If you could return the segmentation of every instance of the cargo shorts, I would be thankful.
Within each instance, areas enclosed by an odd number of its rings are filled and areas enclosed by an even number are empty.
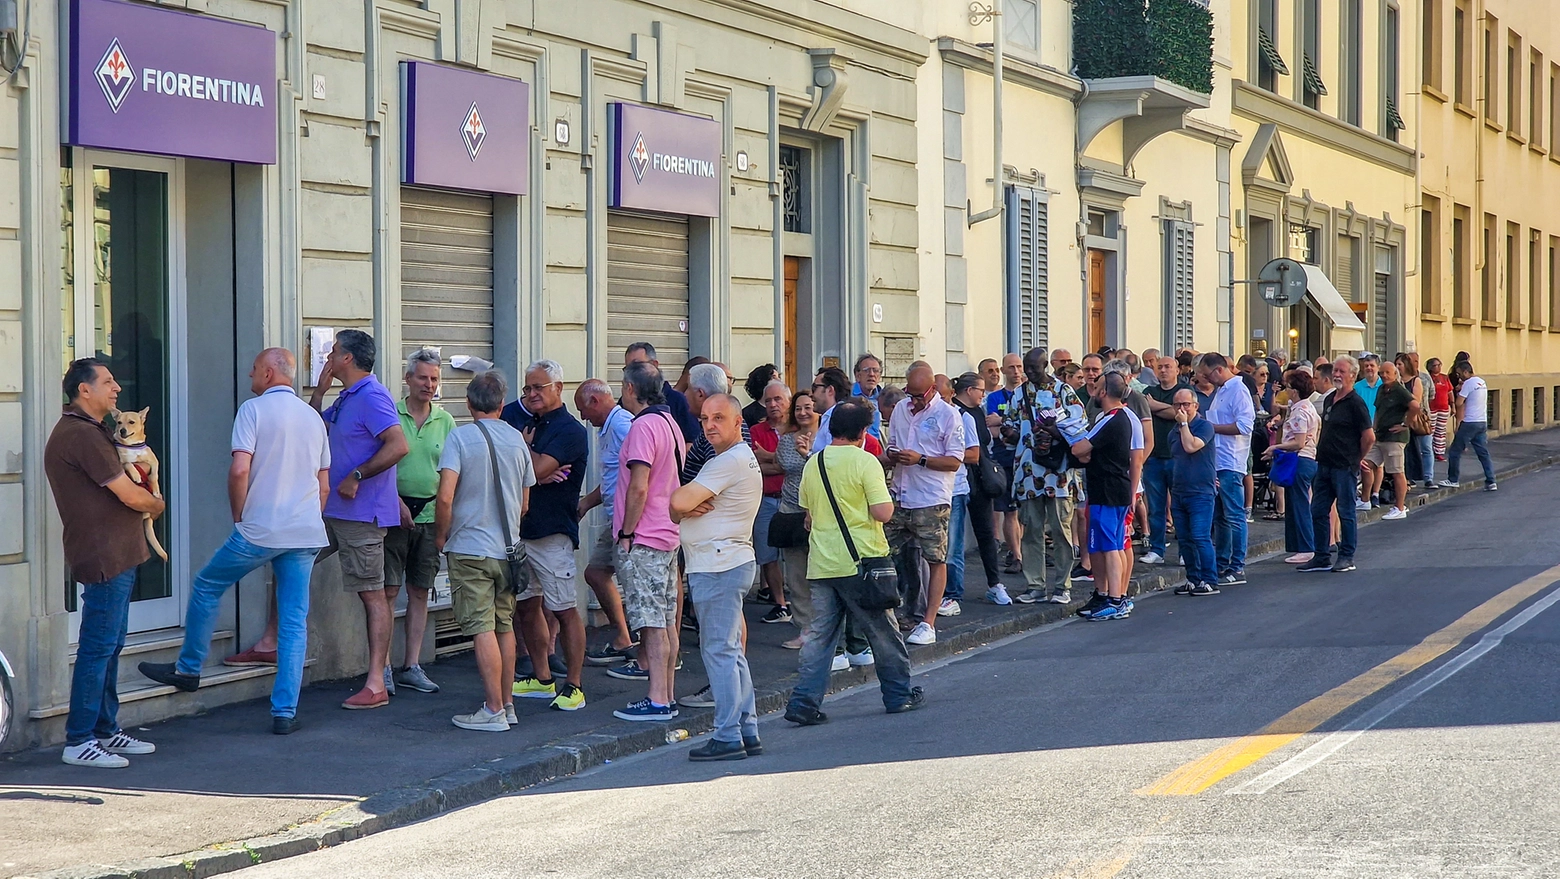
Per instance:
[[[946,563],[949,540],[951,505],[944,504],[925,508],[911,509],[896,507],[892,518],[885,528],[885,535],[893,552],[897,554],[907,546],[913,544],[918,547],[923,558],[930,564]]]

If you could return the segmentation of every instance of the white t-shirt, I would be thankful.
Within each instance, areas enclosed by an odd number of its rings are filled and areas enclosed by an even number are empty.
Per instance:
[[[235,525],[241,536],[252,544],[271,549],[303,549],[324,547],[329,543],[322,518],[318,472],[330,467],[330,454],[325,422],[289,387],[274,387],[239,406],[232,431],[231,450],[251,453],[249,487],[240,522]]]
[[[967,412],[961,410],[966,449],[979,447],[979,440],[978,427],[973,417]],[[955,484],[953,494],[955,496],[971,494],[971,489],[967,474],[968,466],[961,466],[956,472]]]
[[[1487,422],[1488,418],[1487,409],[1487,386],[1484,380],[1477,376],[1470,376],[1462,384],[1458,392],[1459,397],[1463,398],[1464,403],[1462,422]]]
[[[731,570],[756,560],[753,544],[753,527],[763,496],[763,476],[749,444],[740,442],[706,462],[693,482],[714,492],[711,511],[701,516],[683,519],[680,524],[680,541],[685,557],[685,570],[690,573],[717,573]]]

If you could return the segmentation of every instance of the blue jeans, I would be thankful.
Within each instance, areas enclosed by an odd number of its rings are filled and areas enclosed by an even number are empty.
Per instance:
[[[1487,422],[1464,422],[1458,426],[1453,440],[1447,450],[1448,480],[1455,483],[1459,481],[1460,465],[1460,458],[1464,449],[1470,444],[1482,466],[1486,485],[1495,484],[1496,480],[1493,466],[1487,447]]]
[[[715,704],[713,739],[728,743],[740,743],[744,737],[757,737],[755,692],[743,645],[743,599],[754,579],[756,563],[745,563],[725,572],[691,572],[687,574],[688,589],[699,623],[699,645]]]
[[[1285,487],[1286,507],[1285,535],[1286,551],[1297,554],[1315,551],[1312,515],[1312,485],[1318,468],[1313,458],[1298,457],[1294,484]]]
[[[275,575],[278,619],[278,660],[272,695],[272,715],[279,717],[295,717],[307,648],[307,618],[310,600],[310,578],[317,549],[273,549],[253,545],[235,529],[193,581],[186,616],[186,634],[176,666],[177,672],[199,676],[208,652],[221,600],[226,591],[245,575],[269,562]]]
[[[1166,519],[1168,511],[1169,491],[1173,473],[1173,458],[1149,457],[1143,466],[1142,479],[1148,514],[1149,550],[1163,557],[1166,553],[1167,536]]]
[[[1218,573],[1243,572],[1247,548],[1247,530],[1244,481],[1246,473],[1230,470],[1218,470],[1217,476],[1218,501],[1213,528],[1216,551],[1216,565]]]
[[[1331,533],[1330,512],[1335,503],[1340,523],[1340,539],[1337,547],[1339,559],[1352,559],[1357,547],[1356,490],[1359,471],[1357,466],[1339,468],[1318,464],[1312,487],[1311,510],[1315,549],[1314,563],[1325,564],[1331,561],[1330,537]]]
[[[92,739],[107,740],[119,731],[117,685],[119,659],[127,633],[130,596],[136,581],[137,569],[133,567],[106,581],[84,585],[81,601],[81,615],[77,654],[73,671],[69,712],[66,727],[66,745],[79,745]]]
[[[949,544],[947,556],[947,575],[944,599],[961,600],[964,594],[964,582],[968,507],[970,494],[957,494],[952,497],[949,525]]]
[[[1435,478],[1435,458],[1433,452],[1432,435],[1427,434],[1422,436],[1411,436],[1410,442],[1413,447],[1417,448],[1421,465],[1420,479],[1425,482],[1433,482]]]
[[[910,668],[907,650],[890,610],[865,610],[851,599],[854,577],[810,580],[814,615],[805,634],[799,663],[798,682],[791,694],[788,707],[818,710],[828,689],[835,648],[847,615],[854,621],[871,646],[875,661],[875,669],[885,707],[892,708],[902,705],[910,699]]]
[[[1211,535],[1215,498],[1214,494],[1184,494],[1176,493],[1169,500],[1175,524],[1179,549],[1184,561],[1188,580],[1194,583],[1212,583],[1216,581],[1215,553]]]

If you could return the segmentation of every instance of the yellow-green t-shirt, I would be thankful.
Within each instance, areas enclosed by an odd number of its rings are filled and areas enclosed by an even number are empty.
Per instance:
[[[410,414],[404,397],[397,405],[403,432],[408,444],[408,453],[396,466],[397,493],[405,497],[427,498],[436,495],[439,481],[438,464],[447,436],[457,426],[452,416],[437,403],[432,404],[430,413],[420,430]],[[430,502],[419,513],[414,521],[419,524],[433,523],[436,506]]]
[[[800,504],[811,516],[807,577],[812,580],[846,577],[855,574],[857,569],[843,538],[818,471],[819,457],[825,456],[831,486],[858,553],[862,558],[887,556],[889,551],[882,524],[871,518],[869,506],[891,502],[882,465],[874,456],[857,447],[831,445],[809,459],[804,470],[799,493]]]

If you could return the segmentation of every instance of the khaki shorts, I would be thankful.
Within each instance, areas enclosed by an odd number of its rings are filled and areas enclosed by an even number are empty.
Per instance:
[[[507,582],[507,561],[455,553],[451,553],[447,555],[451,592],[452,609],[462,634],[469,636],[487,632],[506,633],[511,632],[516,599]]]
[[[591,548],[587,563],[589,567],[604,568],[610,570],[615,568],[616,562],[616,547],[613,532],[609,522],[607,527],[600,530]]]
[[[384,580],[386,587],[406,586],[413,589],[428,591],[432,588],[440,563],[439,554],[434,545],[435,527],[433,523],[420,523],[408,528],[398,526],[387,529],[384,542]]]
[[[540,597],[546,609],[555,613],[578,608],[578,597],[576,581],[577,567],[573,542],[567,535],[557,534],[534,540],[523,540],[531,573],[530,584],[526,591],[517,597],[518,602]]]
[[[326,517],[325,521],[330,545],[320,553],[320,560],[334,553],[339,554],[344,591],[355,593],[383,589],[385,585],[385,542],[386,530],[369,522],[352,521]]]
[[[1365,460],[1374,465],[1383,467],[1385,473],[1390,474],[1405,473],[1405,443],[1385,441],[1375,443],[1366,455]]]
[[[659,550],[636,543],[627,554],[618,549],[616,571],[622,594],[628,626],[633,631],[645,628],[666,628],[676,625],[677,603],[677,550]]]
[[[914,509],[896,507],[893,517],[885,527],[885,535],[893,551],[897,553],[906,546],[913,543],[919,548],[923,558],[930,564],[945,564],[949,540],[951,505],[939,505],[934,507]]]

